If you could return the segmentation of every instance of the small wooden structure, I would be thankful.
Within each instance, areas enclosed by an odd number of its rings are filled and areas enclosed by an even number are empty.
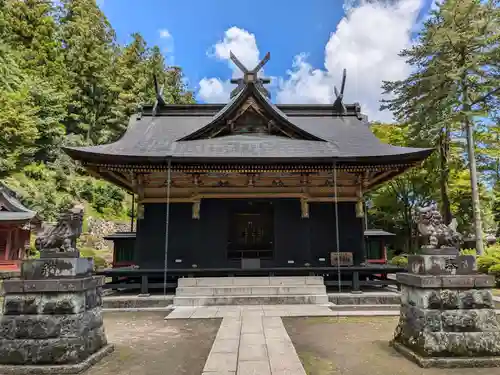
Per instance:
[[[15,192],[13,191],[4,184],[0,183],[0,271],[15,271],[19,269],[19,262],[26,257],[26,251],[29,246],[30,235],[32,227],[40,225],[41,221],[36,212],[28,209],[20,202]]]
[[[387,264],[387,243],[390,237],[396,236],[395,234],[378,229],[368,229],[364,231],[365,239],[365,243],[366,257],[367,263],[374,264]]]

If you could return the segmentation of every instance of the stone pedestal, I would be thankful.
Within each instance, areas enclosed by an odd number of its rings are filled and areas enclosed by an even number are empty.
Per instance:
[[[53,374],[60,373],[69,374],[81,372],[112,351],[113,347],[107,343],[101,312],[102,301],[101,296],[101,287],[103,283],[103,276],[92,276],[93,262],[92,258],[78,258],[72,257],[46,258],[24,261],[21,267],[21,280],[4,280],[3,287],[4,297],[3,306],[4,315],[0,317],[0,374]]]
[[[423,367],[469,367],[500,366],[500,325],[495,312],[491,289],[494,285],[494,277],[475,273],[475,258],[471,256],[457,256],[435,253],[409,257],[409,274],[397,274],[397,280],[401,285],[401,307],[400,318],[392,344],[396,350]]]

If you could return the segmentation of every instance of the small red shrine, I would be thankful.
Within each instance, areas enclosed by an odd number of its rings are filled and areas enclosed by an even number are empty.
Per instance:
[[[36,212],[28,209],[20,202],[16,193],[0,182],[0,271],[15,271],[19,269],[19,262],[26,257],[26,253],[29,245],[31,230],[41,224],[41,220]]]

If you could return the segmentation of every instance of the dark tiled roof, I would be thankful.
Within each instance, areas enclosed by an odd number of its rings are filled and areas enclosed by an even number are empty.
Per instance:
[[[139,120],[133,119],[126,132],[120,140],[111,144],[88,147],[67,148],[67,152],[76,159],[85,160],[104,158],[110,162],[126,157],[128,161],[145,161],[164,160],[169,157],[178,158],[215,158],[219,157],[242,158],[317,158],[364,159],[399,156],[417,160],[425,158],[432,150],[401,147],[384,144],[372,133],[368,125],[353,116],[336,117],[326,116],[293,116],[288,118],[297,126],[326,141],[307,141],[267,135],[234,135],[209,139],[177,142],[176,140],[186,136],[206,125],[212,118],[205,116],[166,116],[150,117],[144,116]]]
[[[0,211],[0,222],[11,221],[28,221],[32,219],[36,216],[36,213],[22,212],[16,212]]]
[[[378,229],[367,229],[366,231],[365,229],[364,235],[368,237],[373,236],[395,236],[395,234],[393,233]]]
[[[25,207],[18,199],[15,192],[2,183],[0,183],[0,202],[4,208],[4,210],[0,210],[0,221],[25,221],[30,220],[37,217],[37,213]]]
[[[103,239],[107,240],[126,239],[136,238],[136,232],[116,232],[107,236],[103,237]]]
[[[254,161],[258,159],[262,161],[331,161],[335,159],[345,161],[385,162],[414,161],[422,160],[431,153],[432,149],[406,148],[383,144],[371,131],[365,117],[360,115],[355,105],[347,105],[347,113],[341,116],[335,114],[331,105],[292,105],[276,106],[256,90],[247,89],[240,92],[227,105],[179,105],[165,106],[159,109],[154,117],[149,113],[149,107],[145,109],[144,115],[140,118],[132,117],[127,130],[120,140],[110,144],[89,147],[65,148],[66,152],[75,159],[92,162],[121,163],[163,163],[169,158],[187,161]],[[279,116],[284,123],[302,132],[304,139],[293,139],[279,136],[255,134],[222,136],[209,139],[181,140],[187,137],[200,133],[200,130],[216,123],[250,94],[255,94],[257,99],[266,106],[273,116]]]

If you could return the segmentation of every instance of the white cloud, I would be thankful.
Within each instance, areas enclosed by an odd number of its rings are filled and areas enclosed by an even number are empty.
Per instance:
[[[332,102],[333,88],[333,79],[324,71],[320,69],[314,69],[306,60],[307,54],[301,54],[295,57],[293,64],[292,69],[287,72],[288,79],[279,78],[278,89],[276,100],[278,103],[301,104],[315,104],[313,103],[327,104]]]
[[[334,83],[339,87],[343,69],[347,68],[347,79],[345,98],[345,103],[360,102],[363,111],[371,120],[392,121],[391,113],[379,111],[381,95],[381,84],[383,80],[395,80],[405,78],[410,70],[404,59],[398,56],[399,52],[411,44],[411,33],[424,0],[345,0],[343,5],[347,15],[340,21],[325,47],[324,69],[314,69],[307,61],[307,55],[303,52],[294,58],[293,64],[286,77],[278,78],[278,88],[276,98],[277,103],[332,103],[334,99],[333,89]],[[223,40],[217,43],[210,54],[221,60],[228,60],[230,49],[250,69],[259,61],[259,51],[254,34],[234,26],[226,31]],[[204,78],[199,83],[198,99],[208,102],[227,102],[231,90],[234,86],[217,78]],[[232,65],[234,77],[237,72]]]
[[[218,78],[203,78],[199,83],[198,97],[204,101],[210,103],[223,103],[227,102],[230,95],[231,90],[236,87],[228,81],[223,81]]]
[[[230,51],[249,69],[253,69],[259,62],[259,52],[256,41],[255,35],[237,27],[230,27],[224,34],[223,39],[214,45],[207,55],[223,61],[227,61],[232,71],[232,77],[241,77],[241,71],[230,61]],[[206,102],[213,103],[220,103],[227,102],[231,91],[235,86],[228,80],[224,81],[219,78],[208,78],[204,77],[199,83],[198,98]]]
[[[172,36],[168,30],[166,29],[160,29],[159,32],[160,38],[165,39],[171,39],[172,37]]]
[[[164,28],[159,30],[158,29],[159,36],[161,40],[159,44],[160,45],[165,58],[168,65],[175,65],[174,46],[174,36],[170,33],[168,29]]]
[[[373,2],[362,1],[358,7],[351,9],[347,16],[340,21],[335,32],[331,36],[325,48],[325,68],[329,76],[335,77],[338,83],[343,68],[347,68],[347,81],[345,94],[346,102],[360,102],[364,113],[374,120],[388,121],[392,119],[392,114],[388,112],[379,112],[380,100],[382,95],[381,84],[383,80],[396,80],[405,78],[410,73],[410,67],[406,63],[404,58],[397,55],[401,50],[411,45],[411,31],[422,5],[422,0],[401,0],[394,2],[381,1]]]

